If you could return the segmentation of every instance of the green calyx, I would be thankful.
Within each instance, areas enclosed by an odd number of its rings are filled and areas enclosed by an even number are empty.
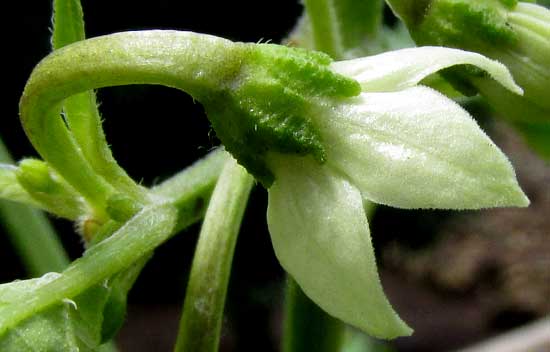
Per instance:
[[[487,46],[501,47],[511,45],[517,41],[517,36],[507,22],[506,14],[509,9],[515,5],[516,1],[494,0],[482,0],[478,1],[464,0],[436,0],[431,2],[426,11],[422,20],[411,30],[411,34],[417,43],[456,47],[476,51]]]
[[[321,164],[325,159],[325,151],[321,140],[310,120],[311,106],[321,99],[335,99],[359,95],[360,87],[356,81],[337,74],[330,70],[329,65],[332,60],[325,54],[271,44],[246,44],[248,52],[242,65],[240,74],[222,91],[203,102],[208,116],[219,138],[240,163],[267,188],[273,183],[274,177],[265,160],[266,153],[271,152],[300,155],[311,155]]]

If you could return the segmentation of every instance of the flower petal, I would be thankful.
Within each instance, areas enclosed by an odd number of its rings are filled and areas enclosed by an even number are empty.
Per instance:
[[[334,175],[325,173],[325,168],[308,159],[285,157],[276,169],[276,180],[269,190],[268,224],[276,254],[281,264],[296,281],[307,295],[326,312],[377,337],[388,338],[411,334],[412,330],[397,316],[384,295],[378,275],[366,217],[363,209],[361,193],[346,181]]]
[[[458,104],[429,88],[419,86],[397,92],[381,93],[364,93],[330,110],[330,118],[321,115],[315,119],[327,149],[327,163],[351,180],[361,191],[366,198],[376,202],[402,208],[424,208],[473,209],[500,206],[527,206],[529,201],[518,186],[513,168],[507,159],[478,126],[476,122]]]
[[[440,70],[454,65],[467,64],[476,66],[488,72],[491,76],[505,87],[515,93],[522,94],[523,90],[516,84],[508,70],[503,64],[476,53],[451,48],[426,46],[424,47],[402,49],[368,57],[336,62],[331,65],[332,69],[338,73],[356,79],[361,85],[364,91],[374,92],[395,91],[414,86],[427,76]]]

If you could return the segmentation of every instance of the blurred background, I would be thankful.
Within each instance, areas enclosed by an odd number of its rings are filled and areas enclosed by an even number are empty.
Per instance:
[[[470,345],[550,314],[550,167],[530,152],[513,132],[503,124],[482,118],[479,123],[510,158],[516,169],[519,181],[532,203],[528,209],[500,209],[469,212],[425,211],[407,211],[384,207],[378,208],[371,222],[371,230],[385,289],[396,310],[416,331],[412,337],[398,339],[388,343],[389,350],[409,352],[418,351],[450,351]],[[132,177],[146,185],[157,184],[202,156],[219,143],[204,116],[202,107],[182,92],[158,86],[129,86],[104,89],[98,93],[106,133],[116,158]],[[291,30],[303,9],[297,0],[262,1],[128,1],[82,0],[88,37],[129,30],[150,29],[168,29],[189,30],[217,35],[238,41],[280,42]],[[278,351],[285,275],[274,256],[265,220],[267,202],[266,191],[257,186],[252,194],[236,249],[228,296],[221,349],[225,351]],[[195,225],[159,247],[129,295],[128,321],[118,337],[121,351],[170,351],[176,335],[180,309],[199,226]],[[2,23],[4,67],[0,135],[16,159],[36,155],[25,136],[18,119],[18,101],[31,69],[50,51],[51,3],[43,0],[12,2],[12,9],[3,11],[6,18]],[[0,232],[0,283],[26,277],[25,271],[4,234]],[[68,221],[52,219],[72,259],[82,255],[81,242]],[[396,22],[386,10],[388,24]]]

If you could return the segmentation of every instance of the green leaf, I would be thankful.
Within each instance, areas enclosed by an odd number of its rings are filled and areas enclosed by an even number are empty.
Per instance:
[[[0,350],[8,352],[29,351],[96,351],[101,343],[101,328],[103,321],[103,311],[110,289],[105,285],[96,285],[72,300],[67,299],[60,303],[24,321],[15,329],[11,330],[0,338]],[[16,281],[12,283],[0,285],[0,307],[7,305],[17,300],[20,295],[39,291],[41,287],[61,275],[56,273],[49,273],[40,278],[22,281]]]
[[[364,212],[362,197],[359,190],[325,166],[321,166],[308,157],[279,156],[271,161],[277,178],[269,190],[268,223],[275,252],[281,264],[296,281],[305,294],[329,314],[357,327],[374,336],[385,338],[410,335],[412,331],[395,313],[384,295],[378,274],[366,216]]]

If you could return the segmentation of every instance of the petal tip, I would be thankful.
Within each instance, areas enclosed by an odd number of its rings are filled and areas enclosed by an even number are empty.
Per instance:
[[[404,337],[411,336],[415,331],[411,328],[402,320],[395,314],[395,319],[388,323],[390,324],[382,330],[373,331],[372,326],[358,326],[361,330],[376,338],[387,340],[392,340],[400,337]]]
[[[512,204],[513,206],[521,208],[525,208],[529,206],[531,202],[530,201],[528,197],[520,190],[520,193],[517,198],[514,204]]]

